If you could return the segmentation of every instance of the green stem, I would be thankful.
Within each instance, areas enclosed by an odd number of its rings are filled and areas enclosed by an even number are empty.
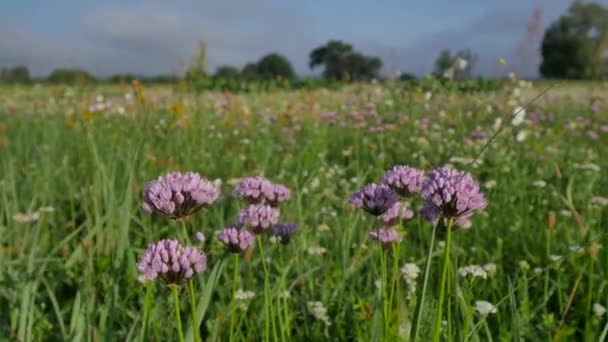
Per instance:
[[[196,310],[195,293],[194,288],[193,279],[191,278],[188,283],[190,297],[191,315],[192,327],[194,335],[195,342],[199,342],[201,341],[197,318],[196,315]]]
[[[235,298],[237,289],[238,279],[239,258],[239,254],[235,254],[234,259],[234,266],[233,285],[231,305],[231,321],[230,326],[229,341],[233,342],[233,334],[234,328],[236,321],[236,300]]]
[[[181,219],[180,222],[181,220],[182,231],[184,242],[189,242],[189,238],[186,225],[185,219]]]
[[[285,335],[290,337],[291,332],[291,328],[289,319],[288,294],[287,290],[286,283],[287,274],[286,269],[288,265],[285,261],[284,254],[287,249],[282,249],[280,254],[281,258],[281,262],[283,270],[282,269],[281,286],[281,293],[282,299],[285,329]]]
[[[144,315],[141,334],[142,341],[146,341],[147,339],[147,335],[149,319],[149,313],[151,302],[151,297],[152,287],[151,283],[146,285],[146,290],[144,306]]]
[[[268,283],[268,269],[266,266],[266,258],[264,255],[264,247],[262,243],[262,237],[258,235],[257,239],[258,241],[258,246],[260,249],[260,256],[262,259],[262,267],[264,270],[264,331],[264,340],[269,342],[270,338],[270,306],[268,301],[270,294]]]
[[[184,336],[182,327],[180,310],[179,303],[179,297],[178,293],[177,286],[171,286],[173,297],[175,309],[175,313],[177,322],[179,341],[184,342]]]
[[[415,342],[417,338],[417,333],[420,326],[421,319],[423,310],[424,301],[428,284],[430,270],[435,238],[436,233],[437,223],[434,223],[432,233],[426,260],[425,265],[424,275],[420,298],[417,300],[415,313],[414,315],[412,328],[410,332],[410,341]]]
[[[380,295],[383,306],[384,336],[385,341],[387,338],[388,332],[390,328],[389,312],[388,305],[388,299],[386,293],[387,280],[387,276],[385,256],[386,256],[384,248],[380,248],[381,272],[381,278]]]
[[[448,275],[449,261],[450,252],[451,232],[452,220],[449,218],[446,230],[447,232],[446,242],[444,252],[444,261],[441,281],[440,286],[440,294],[436,314],[434,336],[433,341],[438,342],[440,339],[441,331],[442,315],[443,305],[445,297],[445,293],[446,283]]]
[[[590,336],[590,320],[591,322],[590,314],[592,310],[593,285],[593,281],[592,277],[594,273],[594,263],[595,261],[593,256],[591,256],[590,267],[588,274],[588,285],[586,305],[585,324],[585,336]]]

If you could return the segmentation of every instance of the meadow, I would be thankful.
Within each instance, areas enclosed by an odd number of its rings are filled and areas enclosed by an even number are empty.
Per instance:
[[[178,341],[181,329],[186,340],[223,341],[291,340],[296,341],[393,341],[398,340],[499,341],[604,341],[608,333],[608,157],[608,83],[560,83],[514,117],[514,113],[549,85],[510,80],[499,90],[466,93],[438,88],[406,87],[399,83],[355,84],[332,90],[277,90],[255,93],[193,92],[182,86],[0,86],[0,341]],[[367,234],[380,223],[348,201],[366,183],[379,182],[383,174],[395,165],[407,165],[427,172],[442,165],[469,172],[487,199],[487,206],[471,216],[471,227],[451,231],[450,254],[445,253],[447,233],[419,215],[424,201],[417,195],[401,200],[414,215],[398,224],[400,239],[386,249]],[[259,175],[290,188],[290,199],[280,204],[280,221],[295,223],[298,229],[287,244],[266,232],[242,253],[230,253],[218,239],[217,232],[233,223],[246,203],[232,194],[240,179]],[[148,215],[141,210],[146,184],[173,171],[200,173],[223,192],[217,202],[180,221],[157,214]],[[160,280],[143,282],[137,264],[148,245],[162,239],[176,239],[207,254],[207,267],[182,286],[165,286]],[[447,263],[447,290],[441,296],[442,271]],[[496,131],[497,137],[480,153]],[[176,319],[176,297],[181,319]],[[438,304],[443,310],[436,322]]]

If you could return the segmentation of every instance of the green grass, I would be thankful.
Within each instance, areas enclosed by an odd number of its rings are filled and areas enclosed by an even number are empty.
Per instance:
[[[215,237],[215,232],[233,222],[243,204],[230,196],[236,178],[260,174],[291,187],[292,199],[281,206],[282,220],[299,224],[298,234],[287,247],[264,240],[272,306],[276,335],[296,341],[355,340],[362,341],[407,338],[418,302],[422,306],[417,340],[428,341],[433,334],[443,259],[440,243],[446,236],[438,229],[424,302],[419,302],[432,226],[417,215],[403,225],[405,235],[399,249],[399,266],[412,261],[421,268],[416,294],[408,299],[406,283],[399,274],[390,324],[383,320],[384,300],[375,282],[382,277],[378,246],[367,240],[367,232],[379,225],[370,217],[347,206],[348,196],[367,182],[378,181],[385,170],[397,163],[427,169],[447,164],[471,172],[482,185],[494,180],[497,186],[483,189],[490,203],[484,212],[474,215],[472,229],[455,231],[451,236],[450,289],[446,293],[450,308],[449,340],[572,340],[595,341],[608,330],[608,316],[596,317],[591,309],[595,302],[608,307],[608,205],[592,204],[592,197],[608,197],[608,133],[599,129],[608,123],[608,98],[603,97],[600,112],[593,113],[593,96],[576,84],[576,96],[568,96],[565,84],[527,109],[527,113],[553,114],[555,120],[512,127],[509,119],[514,105],[526,102],[511,95],[512,84],[499,93],[471,95],[438,92],[428,102],[422,92],[409,92],[397,85],[355,85],[337,91],[281,92],[235,95],[216,93],[195,94],[159,87],[146,89],[146,104],[127,103],[123,95],[132,90],[115,87],[68,89],[60,87],[2,87],[0,95],[0,340],[35,341],[96,341],[151,340],[176,340],[176,326],[171,290],[157,283],[146,286],[139,283],[135,263],[148,244],[162,238],[182,238],[180,224],[157,216],[148,217],[138,210],[146,182],[173,170],[198,172],[210,179],[223,179],[223,200],[192,217],[187,224],[192,244],[197,230],[206,233],[209,270],[195,279],[196,309],[203,340],[229,340],[234,261]],[[234,340],[259,341],[265,335],[264,273],[258,247],[239,262],[238,288],[256,293],[254,298],[237,306]],[[396,125],[380,134],[354,128],[347,114],[352,110],[364,111],[367,104],[373,102],[384,121]],[[497,117],[503,118],[505,129],[474,167],[450,158],[474,158],[486,140],[464,141],[472,130],[492,131]],[[459,277],[457,269],[465,265],[495,263],[498,270],[486,279]],[[180,288],[182,326],[187,340],[193,341],[188,288]],[[85,114],[99,93],[126,114]],[[485,300],[497,305],[497,313],[483,318],[473,310],[475,300]],[[327,310],[330,326],[313,316],[306,303],[320,300]],[[40,212],[36,221],[22,224],[13,218],[17,213],[31,213],[52,205],[54,212]],[[333,110],[344,118],[345,126],[326,124],[318,114]],[[175,126],[180,117],[170,108],[180,102],[187,119]],[[321,257],[307,252],[314,245],[327,249]],[[515,135],[526,129],[527,139],[518,143]],[[600,140],[589,140],[586,131],[597,131]],[[595,164],[599,171],[581,169],[584,164]],[[535,88],[524,91],[529,98],[542,89]],[[421,199],[413,198],[412,209],[419,210]],[[289,291],[289,298],[278,300],[283,288]],[[538,179],[547,183],[543,188],[533,185]],[[430,118],[427,128],[421,127],[425,116]],[[565,257],[561,262],[552,261],[557,255]],[[574,246],[582,246],[582,252],[573,252]],[[143,316],[148,301],[148,317]]]

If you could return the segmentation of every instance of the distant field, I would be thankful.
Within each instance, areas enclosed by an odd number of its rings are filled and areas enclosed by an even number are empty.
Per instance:
[[[208,269],[194,277],[194,293],[202,340],[232,340],[358,341],[407,339],[417,321],[419,341],[429,341],[434,329],[446,234],[438,228],[424,299],[422,291],[433,226],[418,213],[424,201],[417,195],[402,201],[415,215],[397,226],[402,241],[385,252],[367,233],[381,226],[377,220],[349,204],[350,195],[369,182],[377,182],[393,165],[407,165],[427,171],[444,165],[470,172],[489,202],[486,208],[472,216],[470,229],[456,229],[451,236],[450,279],[441,326],[443,338],[455,341],[524,340],[596,341],[608,333],[608,181],[608,83],[560,83],[514,119],[513,113],[549,85],[510,81],[498,92],[461,93],[391,84],[350,85],[340,90],[282,91],[240,94],[191,92],[180,86],[156,86],[134,89],[131,85],[89,87],[0,86],[0,340],[31,341],[77,341],[178,340],[173,292],[158,281],[142,285],[136,265],[147,245],[161,239],[177,239],[207,253]],[[234,222],[245,203],[231,195],[240,178],[261,175],[292,190],[289,200],[280,204],[281,222],[294,222],[299,228],[289,244],[282,245],[265,233],[261,239],[265,260],[257,243],[241,256],[235,273],[235,259],[216,237],[218,231]],[[218,202],[189,217],[185,225],[157,214],[149,216],[140,210],[147,183],[172,171],[194,171],[221,185],[222,195]],[[188,286],[179,287],[182,329],[188,340],[194,340]],[[479,152],[496,130],[503,130],[477,160]],[[207,236],[204,245],[194,237],[198,231]],[[414,318],[417,304],[422,308],[419,318]]]

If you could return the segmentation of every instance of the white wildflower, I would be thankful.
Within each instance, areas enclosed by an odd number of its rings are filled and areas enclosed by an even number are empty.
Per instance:
[[[326,249],[324,247],[316,246],[312,246],[308,248],[307,251],[309,255],[318,256],[322,255],[326,253]]]
[[[528,132],[525,130],[521,130],[523,131],[519,131],[516,136],[516,141],[518,142],[522,142],[527,138]]]
[[[592,307],[593,314],[599,317],[603,316],[606,313],[607,309],[602,305],[598,303],[594,303]]]
[[[13,214],[13,218],[16,222],[21,223],[29,223],[36,222],[40,217],[40,213],[37,211],[30,213],[18,213],[14,215]]]
[[[590,203],[591,205],[602,206],[608,206],[608,198],[596,196],[590,199]]]
[[[494,263],[488,263],[483,266],[483,268],[487,273],[490,276],[496,273],[497,269],[497,265]]]
[[[317,229],[320,232],[325,232],[330,230],[330,227],[326,224],[322,224],[318,226]]]
[[[325,323],[326,326],[330,326],[331,324],[327,315],[327,310],[324,306],[322,302],[316,301],[312,301],[314,302],[308,302],[307,305],[313,316],[317,319]]]
[[[516,106],[513,111],[512,125],[514,126],[518,126],[522,124],[525,120],[526,112],[524,108],[520,106]]]
[[[238,301],[244,301],[249,300],[255,297],[255,292],[251,291],[245,291],[241,289],[237,289],[236,293],[235,294],[235,299]]]
[[[201,232],[197,232],[195,235],[197,240],[202,243],[203,243],[207,240],[206,239],[205,235]]]
[[[491,303],[487,301],[481,300],[476,300],[475,303],[474,307],[477,312],[481,315],[484,316],[497,313],[497,310],[495,306]]]
[[[42,213],[53,213],[55,210],[55,208],[51,206],[46,206],[38,209],[39,212]]]
[[[496,131],[501,128],[502,122],[502,118],[498,117],[500,118],[496,118],[494,123],[493,126],[494,130]]]
[[[593,163],[585,163],[583,164],[574,164],[575,167],[582,170],[590,171],[594,172],[598,172],[601,170],[600,166],[597,165]]]
[[[488,181],[487,181],[483,184],[485,188],[490,189],[494,188],[497,184],[498,183],[494,180],[490,180]]]
[[[573,246],[569,246],[569,250],[574,253],[578,253],[580,254],[584,253],[584,248],[582,246],[576,245],[571,245]]]
[[[537,274],[537,275],[542,273],[543,271],[544,270],[540,267],[535,267],[533,270],[534,273]]]
[[[403,277],[407,285],[408,289],[408,298],[416,291],[417,283],[417,279],[420,273],[420,269],[417,264],[413,263],[406,263],[400,270]]]
[[[537,187],[542,188],[546,187],[547,183],[543,180],[537,180],[532,183],[533,185],[533,186]]]
[[[550,255],[549,258],[551,261],[556,262],[561,262],[564,258],[563,256],[557,255]]]
[[[487,279],[488,275],[488,273],[482,266],[476,265],[467,265],[469,266],[465,266],[458,269],[458,274],[463,277],[470,276],[474,278],[478,277],[483,279]]]

